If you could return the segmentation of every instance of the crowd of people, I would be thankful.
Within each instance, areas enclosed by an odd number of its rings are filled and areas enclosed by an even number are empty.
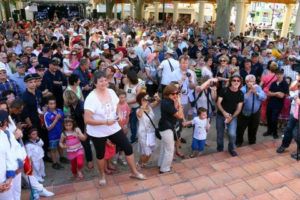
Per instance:
[[[280,128],[285,127],[282,144],[276,151],[281,154],[289,145],[294,137],[297,142],[299,104],[298,89],[300,78],[292,66],[300,55],[299,48],[300,44],[299,37],[280,38],[279,36],[271,39],[266,35],[260,40],[253,41],[242,34],[226,39],[220,37],[214,38],[210,27],[198,27],[197,23],[187,24],[161,24],[143,21],[139,22],[129,18],[123,21],[103,19],[69,21],[55,18],[51,20],[16,23],[11,19],[1,24],[0,45],[0,136],[1,140],[0,149],[1,156],[0,177],[0,200],[19,200],[21,195],[21,176],[40,196],[54,196],[52,192],[47,191],[42,184],[47,174],[45,168],[44,162],[51,162],[54,170],[64,169],[64,164],[71,163],[71,172],[75,179],[82,179],[85,175],[81,172],[86,163],[89,169],[94,167],[92,147],[95,149],[96,164],[100,174],[99,185],[106,185],[106,176],[114,173],[117,164],[128,165],[131,171],[131,178],[142,180],[148,178],[139,170],[148,166],[152,154],[160,142],[160,152],[157,164],[160,173],[170,173],[174,154],[180,158],[200,156],[208,144],[207,135],[212,126],[217,128],[217,152],[227,150],[231,156],[237,156],[236,147],[244,144],[244,132],[248,127],[248,144],[255,144],[259,125],[267,125],[267,131],[263,134],[278,139]],[[180,151],[181,144],[186,142],[186,135],[181,136],[182,129],[193,127],[192,142],[190,155],[185,155]],[[132,145],[136,143],[139,157],[135,162]],[[228,133],[228,148],[224,148],[224,137]],[[155,111],[155,107],[160,107],[160,112]],[[211,125],[214,120],[217,126]],[[294,159],[299,155],[293,154]]]

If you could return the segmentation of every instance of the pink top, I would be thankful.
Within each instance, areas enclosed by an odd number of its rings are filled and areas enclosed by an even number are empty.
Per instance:
[[[78,128],[77,128],[73,131],[75,132],[64,132],[66,141],[66,145],[68,146],[67,151],[67,152],[71,152],[78,151],[78,150],[83,148],[81,144],[81,142],[79,138],[74,135],[78,135],[78,131],[77,133]]]
[[[76,61],[72,63],[69,69],[69,70],[74,71],[79,65],[80,64],[78,60],[76,60]]]
[[[294,110],[293,117],[298,120],[298,114],[299,106],[296,102]]]
[[[36,71],[35,67],[32,67],[28,69],[28,73],[31,74],[36,73]]]
[[[272,83],[276,81],[277,81],[277,79],[275,75],[273,74],[268,74],[262,77],[263,87],[262,87],[264,92],[267,94]]]
[[[119,104],[119,108],[120,116],[121,120],[120,118],[120,125],[124,126],[125,124],[126,126],[126,120],[128,119],[130,112],[130,108],[128,104],[126,103],[122,105]]]

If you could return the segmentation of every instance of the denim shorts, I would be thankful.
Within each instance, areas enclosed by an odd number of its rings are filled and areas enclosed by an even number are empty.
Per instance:
[[[57,148],[59,144],[59,140],[50,140],[49,143],[49,147],[50,151],[52,149],[57,149]]]
[[[204,140],[200,140],[193,138],[192,143],[192,150],[194,151],[198,151],[202,152],[203,151],[205,147],[206,142],[205,138]]]

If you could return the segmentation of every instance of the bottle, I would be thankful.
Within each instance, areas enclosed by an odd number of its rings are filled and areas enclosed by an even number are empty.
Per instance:
[[[32,188],[32,191],[31,195],[30,200],[40,200],[40,197],[37,191],[38,190],[36,190]]]

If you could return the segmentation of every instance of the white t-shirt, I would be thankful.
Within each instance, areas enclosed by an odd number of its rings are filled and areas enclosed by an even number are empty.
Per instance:
[[[193,138],[200,140],[205,140],[207,137],[207,130],[206,132],[207,124],[207,119],[200,119],[198,116],[193,118],[192,123],[193,124],[195,128],[194,129]]]
[[[176,70],[179,69],[179,62],[176,60],[172,58],[168,58],[170,59],[166,59],[162,61],[159,67],[162,71],[162,77],[161,84],[166,85],[170,84],[170,83],[172,80],[172,76],[170,76],[171,73]],[[171,67],[168,61],[169,60],[173,68],[173,70],[172,72]]]
[[[209,78],[213,78],[213,74],[211,70],[210,70],[206,67],[204,66],[201,71],[201,75],[202,77],[207,76],[209,76]]]
[[[102,52],[99,48],[95,48],[97,49],[91,51],[91,57],[98,56],[100,59],[100,55]],[[96,67],[96,61],[98,60],[94,60],[90,63],[92,64],[92,69],[95,69]]]
[[[119,103],[119,99],[116,94],[112,89],[108,89],[111,99],[108,103],[102,104],[104,103],[100,102],[94,89],[87,97],[84,104],[84,109],[93,112],[93,119],[96,120],[109,120],[116,119],[117,115],[117,104]],[[97,138],[109,136],[119,131],[121,128],[118,123],[119,122],[115,122],[114,124],[110,126],[106,125],[89,125],[89,123],[86,127],[88,136],[89,135]]]

